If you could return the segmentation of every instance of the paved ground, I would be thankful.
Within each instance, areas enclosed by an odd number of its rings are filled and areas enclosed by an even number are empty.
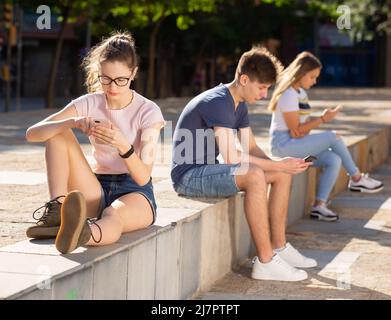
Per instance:
[[[348,191],[341,193],[332,203],[334,209],[340,213],[341,219],[337,222],[331,223],[315,221],[305,218],[290,226],[288,234],[288,240],[303,253],[317,260],[319,265],[317,268],[309,269],[309,280],[297,283],[289,283],[273,281],[250,280],[251,266],[250,262],[238,270],[229,274],[215,284],[211,290],[196,298],[199,299],[308,299],[391,299],[391,293],[391,159],[385,165],[375,171],[374,177],[382,179],[386,185],[383,191],[374,195],[365,195],[352,193]]]

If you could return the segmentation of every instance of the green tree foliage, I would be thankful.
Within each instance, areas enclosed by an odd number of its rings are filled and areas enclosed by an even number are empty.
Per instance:
[[[337,11],[337,8],[342,5],[348,8],[350,12],[350,20],[351,28],[343,31],[346,32],[350,35],[351,39],[357,42],[365,40],[370,41],[376,36],[391,34],[391,0],[308,0],[308,8],[312,14],[319,12],[327,17],[329,17],[336,22],[340,15]]]
[[[152,97],[156,96],[155,91],[155,74],[156,52],[156,44],[161,27],[164,20],[171,16],[175,16],[177,28],[181,30],[185,30],[196,23],[192,14],[199,12],[211,13],[215,11],[218,0],[149,0],[127,1],[120,1],[118,6],[112,8],[110,11],[114,17],[122,17],[121,21],[121,25],[126,28],[145,28],[149,30],[148,36],[149,40],[148,47],[148,64],[147,87],[146,92],[147,96]]]
[[[391,11],[390,0],[220,0],[57,0],[44,1],[60,19],[62,31],[68,23],[91,19],[94,42],[114,30],[129,30],[135,35],[139,53],[142,55],[142,70],[147,69],[146,80],[146,95],[152,98],[159,94],[159,88],[164,79],[160,76],[162,72],[161,67],[170,59],[170,69],[180,68],[181,63],[188,66],[188,73],[196,73],[204,61],[213,61],[219,56],[230,56],[236,59],[240,53],[263,40],[270,38],[281,38],[283,29],[290,25],[302,37],[294,40],[299,41],[312,35],[314,18],[323,21],[337,21],[339,17],[338,6],[347,5],[351,11],[351,29],[345,30],[357,41],[372,39],[376,35],[391,33]],[[54,93],[54,81],[62,48],[63,34],[60,30],[52,62],[48,88],[47,105],[51,107]],[[36,7],[42,3],[38,0],[23,0],[23,7]],[[86,25],[82,24],[79,28],[80,43],[84,43]]]

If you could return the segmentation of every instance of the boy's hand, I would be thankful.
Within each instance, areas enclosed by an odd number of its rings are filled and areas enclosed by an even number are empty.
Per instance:
[[[303,172],[310,166],[314,163],[312,162],[305,162],[304,159],[298,158],[286,157],[281,159],[277,160],[279,163],[281,171],[291,174],[297,174]]]

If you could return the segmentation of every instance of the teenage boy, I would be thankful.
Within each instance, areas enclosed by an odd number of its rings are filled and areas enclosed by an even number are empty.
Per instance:
[[[281,67],[277,59],[264,48],[254,48],[242,55],[238,63],[234,80],[230,83],[219,85],[198,95],[189,102],[181,113],[174,132],[173,159],[171,175],[175,191],[179,194],[197,197],[228,197],[240,191],[245,191],[244,208],[248,224],[256,247],[257,255],[254,259],[252,278],[265,280],[300,281],[308,277],[306,272],[297,268],[316,267],[316,261],[303,256],[286,241],[285,233],[291,182],[291,175],[303,172],[312,164],[297,158],[287,158],[272,160],[258,147],[249,124],[248,109],[247,105],[266,97],[268,88],[275,83]],[[242,147],[243,151],[237,150],[235,140],[236,132]],[[220,153],[225,163],[221,165],[216,158]],[[268,198],[267,193],[269,183],[271,187]]]

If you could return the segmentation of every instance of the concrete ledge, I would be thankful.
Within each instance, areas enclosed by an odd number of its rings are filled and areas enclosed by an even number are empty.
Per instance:
[[[186,299],[210,288],[214,282],[244,262],[254,251],[243,207],[244,194],[240,193],[232,197],[223,199],[207,198],[189,198],[178,196],[173,190],[169,178],[154,184],[158,207],[158,218],[154,226],[147,229],[126,234],[114,245],[96,248],[78,248],[73,254],[62,255],[54,248],[54,241],[23,241],[0,249],[0,299]],[[390,130],[382,127],[375,133],[357,138],[348,145],[361,170],[370,171],[384,162],[388,155]],[[307,172],[294,178],[290,202],[288,224],[291,224],[306,213],[315,195],[315,189],[318,172],[312,169]],[[342,171],[332,194],[338,193],[346,187],[347,177]]]
[[[2,262],[0,269],[1,299],[183,299],[189,297],[202,287],[206,287],[231,270],[233,261],[230,244],[238,243],[238,248],[233,256],[247,257],[249,241],[247,225],[240,220],[245,219],[242,211],[235,211],[241,201],[242,195],[224,199],[207,200],[207,202],[197,201],[205,207],[200,210],[184,209],[180,211],[176,208],[160,208],[159,213],[162,218],[157,220],[155,225],[147,229],[123,235],[118,243],[100,248],[78,248],[73,254],[60,255],[55,248],[53,240],[23,241],[0,249],[0,258]],[[211,229],[224,231],[224,238],[220,237],[221,233],[211,232]],[[241,225],[242,229],[234,230],[234,223]],[[217,254],[226,250],[228,255],[224,256]],[[243,245],[242,241],[239,237],[244,238],[248,245]],[[178,201],[189,201],[178,196]]]

